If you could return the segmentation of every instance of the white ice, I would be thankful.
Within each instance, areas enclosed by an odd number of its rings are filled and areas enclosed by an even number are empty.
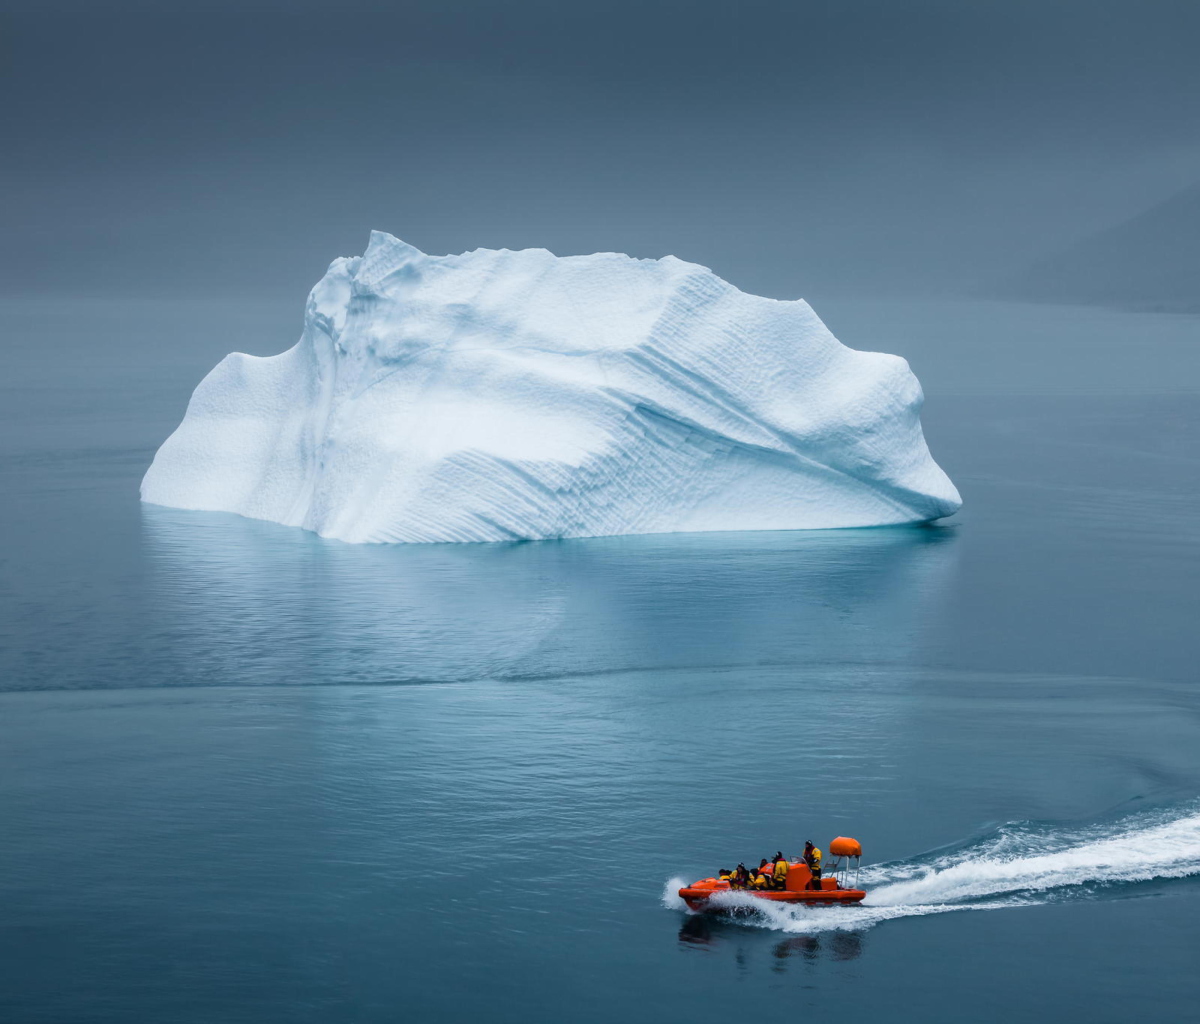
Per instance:
[[[142,484],[143,501],[180,508],[225,511],[296,526],[350,542],[492,541],[669,532],[857,527],[924,521],[950,515],[960,507],[959,493],[928,453],[920,425],[921,387],[902,358],[843,347],[804,301],[780,301],[745,294],[703,267],[676,259],[642,260],[611,253],[559,258],[545,249],[479,251],[432,257],[385,233],[374,232],[364,256],[336,259],[309,297],[301,340],[272,358],[229,354],[197,387],[181,425],[160,448]]]

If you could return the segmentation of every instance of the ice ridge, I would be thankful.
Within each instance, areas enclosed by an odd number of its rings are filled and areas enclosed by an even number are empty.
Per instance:
[[[613,253],[558,258],[545,249],[477,251],[432,257],[384,232],[373,232],[364,256],[336,259],[309,296],[301,339],[292,349],[268,358],[231,353],[197,386],[180,427],[161,446],[141,485],[143,501],[173,507],[234,512],[353,542],[499,541],[664,532],[855,527],[927,521],[952,514],[960,505],[959,493],[928,453],[919,421],[921,387],[902,358],[843,347],[804,301],[781,301],[745,294],[705,268],[674,258],[644,260]]]

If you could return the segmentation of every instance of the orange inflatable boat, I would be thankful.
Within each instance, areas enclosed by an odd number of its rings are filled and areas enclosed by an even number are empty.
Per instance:
[[[714,878],[701,879],[677,891],[679,895],[693,911],[728,909],[720,902],[709,904],[714,896],[735,891],[764,901],[789,905],[851,905],[861,902],[867,893],[857,887],[857,872],[861,856],[861,845],[855,840],[845,837],[839,837],[830,842],[829,848],[830,862],[828,876],[821,879],[819,889],[808,888],[813,878],[810,869],[803,861],[790,862],[783,890],[732,889],[727,881]],[[849,885],[851,872],[855,875],[854,886]]]

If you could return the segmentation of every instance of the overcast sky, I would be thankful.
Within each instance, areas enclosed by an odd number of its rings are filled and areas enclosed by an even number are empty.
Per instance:
[[[1200,3],[1139,0],[740,2],[399,0],[391,5],[203,2],[83,3],[3,3],[6,288],[200,294],[237,287],[304,293],[334,256],[362,251],[369,228],[387,229],[429,252],[543,245],[561,254],[609,250],[700,261],[747,290],[787,298],[844,290],[960,291],[1001,276],[1090,230],[1122,220],[1200,178]]]

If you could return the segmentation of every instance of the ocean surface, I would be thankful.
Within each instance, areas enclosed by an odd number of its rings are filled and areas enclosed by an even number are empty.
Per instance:
[[[0,403],[0,1018],[5,1024],[537,1022],[940,1021],[1193,1019],[1200,999],[1200,318],[1047,306],[841,301],[817,309],[846,344],[906,355],[926,388],[925,434],[967,501],[961,514],[931,526],[848,531],[680,535],[492,545],[351,546],[267,523],[139,505],[137,483],[201,377],[226,351],[279,352],[299,335],[299,302],[9,299]],[[672,894],[681,882],[842,833],[864,843],[867,904],[727,920],[688,914]]]

